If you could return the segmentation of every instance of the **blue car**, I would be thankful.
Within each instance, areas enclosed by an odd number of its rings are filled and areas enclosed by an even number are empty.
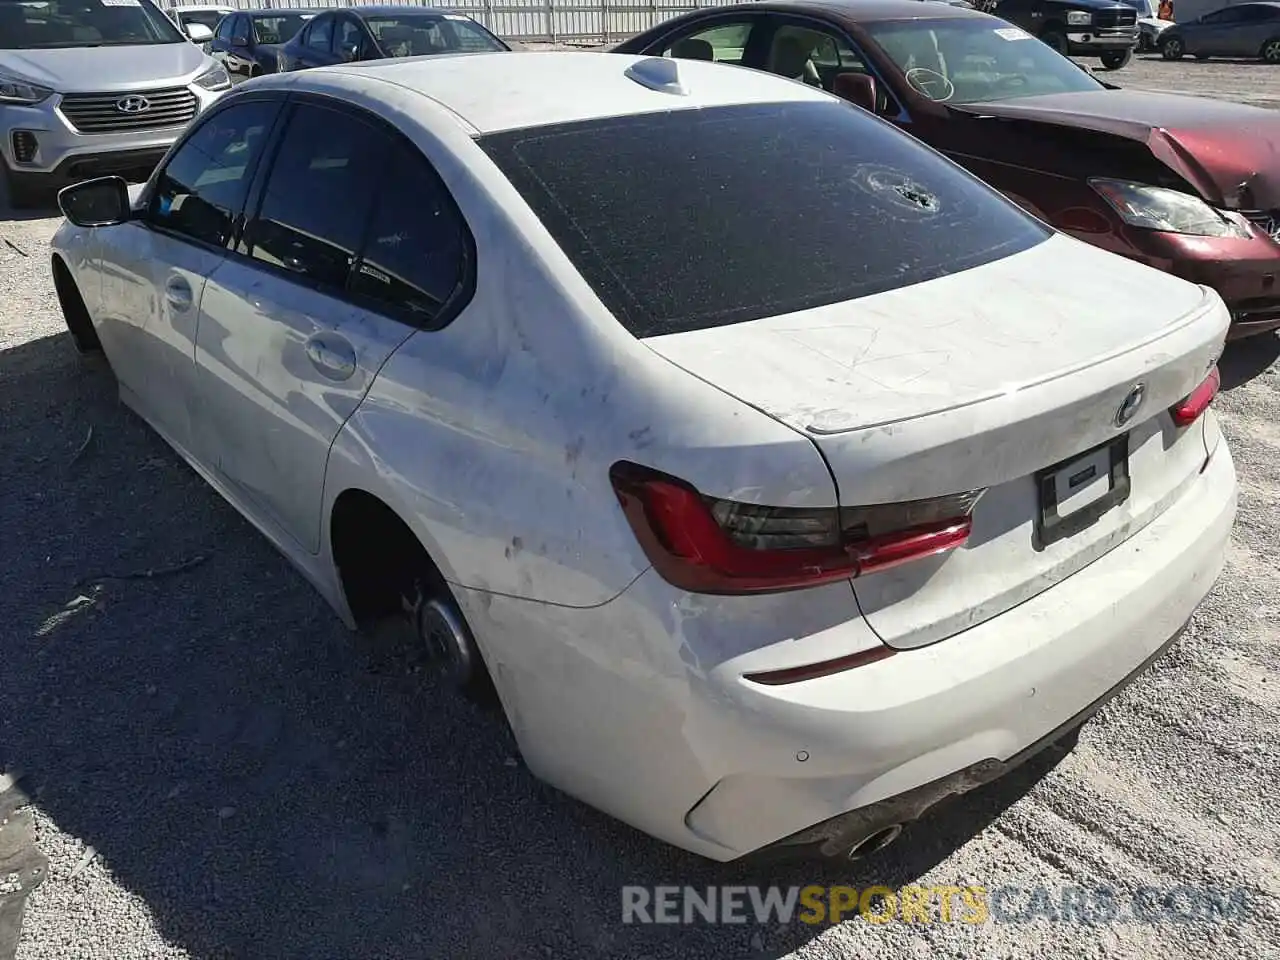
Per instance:
[[[280,46],[294,37],[316,14],[316,10],[298,9],[274,9],[235,12],[224,16],[218,23],[210,49],[210,54],[222,62],[230,75],[244,79],[277,72]]]
[[[360,61],[441,54],[510,51],[510,47],[476,21],[464,15],[427,8],[399,6],[359,6],[331,10],[315,16],[303,30],[281,48],[279,58],[281,71]]]

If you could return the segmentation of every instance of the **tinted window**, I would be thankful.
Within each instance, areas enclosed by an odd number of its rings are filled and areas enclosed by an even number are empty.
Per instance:
[[[844,104],[823,102],[756,105],[675,111],[504,132],[483,137],[479,142],[512,181],[614,315],[636,336],[650,336],[733,323],[844,301],[958,272],[1026,249],[1049,237],[1049,231],[947,160],[869,114]]]
[[[334,48],[337,53],[341,54],[352,53],[359,54],[363,47],[363,32],[359,22],[350,17],[343,17],[338,25],[337,41]]]
[[[307,46],[315,49],[328,51],[330,47],[333,25],[333,18],[325,17],[316,20],[310,28],[306,41]]]
[[[352,279],[352,291],[392,309],[414,323],[429,323],[460,283],[465,266],[465,234],[461,217],[446,189],[424,158],[408,147],[397,147],[384,184],[363,252],[362,262]]]
[[[503,44],[474,22],[460,15],[424,15],[407,12],[393,17],[382,16],[366,18],[365,23],[387,57],[402,57],[463,52],[498,51],[507,49]]]
[[[117,0],[0,0],[0,49],[46,49],[59,48],[146,45],[186,42],[186,38],[169,18],[147,0],[133,0],[127,3]]]
[[[253,101],[228,107],[203,122],[178,149],[158,176],[148,209],[148,219],[156,225],[213,245],[224,246],[230,238],[233,220],[240,213],[256,163],[264,145],[278,107],[273,102]]]
[[[307,21],[306,16],[295,14],[259,16],[252,18],[253,33],[257,43],[270,44],[285,43],[297,35]]]
[[[233,28],[237,18],[234,14],[223,17],[218,23],[217,29],[214,35],[219,39],[225,41],[229,41],[233,34]]]
[[[298,106],[291,116],[266,184],[258,215],[246,227],[244,245],[253,258],[289,270],[317,283],[339,289],[344,287],[369,215],[374,186],[382,176],[387,144],[384,134],[343,112],[307,104]]]

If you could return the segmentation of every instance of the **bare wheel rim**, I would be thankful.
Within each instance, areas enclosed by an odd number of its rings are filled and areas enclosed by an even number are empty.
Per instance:
[[[1264,46],[1262,53],[1263,59],[1269,62],[1276,62],[1280,61],[1280,40],[1273,40],[1267,42]]]

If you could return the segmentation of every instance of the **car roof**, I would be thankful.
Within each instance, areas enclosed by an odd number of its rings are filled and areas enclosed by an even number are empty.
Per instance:
[[[236,11],[254,18],[272,18],[297,15],[304,16],[315,16],[321,11],[315,8],[271,8],[267,9],[249,9]]]
[[[944,2],[932,3],[919,0],[765,0],[765,2],[753,2],[737,4],[729,7],[704,7],[699,13],[707,13],[740,10],[775,10],[819,16],[835,17],[855,22],[867,22],[908,19],[933,19],[990,16],[977,10],[953,6]]]
[[[537,51],[514,54],[507,52],[441,55],[370,61],[283,74],[294,89],[305,89],[313,79],[323,89],[339,78],[375,78],[418,93],[451,111],[479,133],[680,109],[690,109],[738,104],[798,101],[836,101],[822,90],[760,71],[702,61],[675,60],[610,53]],[[665,69],[675,69],[685,89],[683,94],[655,90],[627,76],[628,69],[642,61],[655,61]],[[275,84],[265,77],[257,88]]]

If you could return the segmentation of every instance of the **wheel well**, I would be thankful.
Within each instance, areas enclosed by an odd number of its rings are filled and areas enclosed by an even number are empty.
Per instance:
[[[451,596],[444,578],[416,536],[404,521],[380,499],[362,490],[350,489],[339,495],[332,510],[330,537],[332,553],[346,599],[357,625],[365,626],[400,612],[402,599],[412,587],[415,578],[423,579],[424,591],[439,596]]]
[[[55,254],[52,258],[52,271],[55,289],[63,315],[69,331],[77,346],[82,351],[101,351],[101,345],[92,324],[87,308],[70,271],[61,257]]]

